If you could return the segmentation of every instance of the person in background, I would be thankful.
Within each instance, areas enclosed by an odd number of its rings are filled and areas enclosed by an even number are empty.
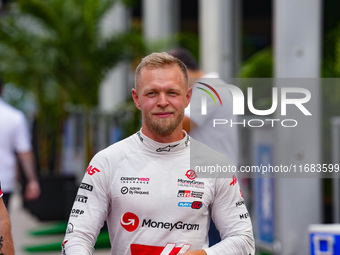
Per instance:
[[[24,173],[27,179],[27,183],[24,195],[25,200],[30,201],[36,199],[40,196],[40,188],[35,169],[34,158],[30,139],[29,130],[23,113],[3,101],[0,97],[0,176],[2,183],[3,201],[8,209],[10,197],[15,187],[17,176],[17,159],[18,159],[22,167]],[[0,77],[0,96],[2,95],[3,86],[4,86],[2,79]]]
[[[1,190],[1,181],[0,183],[0,254],[7,255],[14,255],[14,248],[11,231],[11,224],[10,219],[2,198],[3,194]]]
[[[223,98],[222,97],[223,107],[210,106],[207,116],[205,117],[200,114],[201,108],[190,105],[185,110],[185,116],[183,122],[183,129],[187,131],[193,138],[207,145],[213,149],[223,154],[234,166],[238,166],[239,141],[237,128],[226,128],[225,125],[217,126],[214,128],[210,127],[212,119],[225,119],[237,122],[237,118],[232,113],[232,101],[227,97]],[[182,61],[186,65],[191,86],[193,90],[192,100],[198,97],[199,103],[203,92],[195,88],[200,87],[204,87],[199,82],[207,83],[212,86],[224,84],[226,83],[222,80],[221,80],[217,72],[213,72],[205,73],[200,69],[198,64],[192,55],[188,50],[181,48],[177,48],[169,51],[168,53]],[[220,236],[213,222],[211,222],[211,227],[209,231],[209,235],[210,245],[213,245],[221,240]]]
[[[233,127],[227,129],[226,125],[214,128],[215,129],[209,128],[210,122],[200,114],[201,106],[197,107],[194,107],[190,104],[185,110],[185,116],[183,122],[183,129],[187,131],[192,137],[224,155],[230,161],[232,165],[238,166],[239,162],[239,144],[238,129]],[[212,86],[225,84],[217,72],[213,72],[205,73],[200,69],[198,64],[192,55],[188,50],[181,48],[177,48],[169,51],[168,53],[182,61],[187,66],[190,83],[193,93],[192,97],[199,97],[201,90],[195,89],[199,86],[203,86],[197,82],[209,83]],[[226,96],[225,98],[222,98],[223,106],[221,107],[208,107],[209,109],[207,116],[210,120],[214,118],[221,118],[237,122],[237,117],[232,114],[232,98]]]

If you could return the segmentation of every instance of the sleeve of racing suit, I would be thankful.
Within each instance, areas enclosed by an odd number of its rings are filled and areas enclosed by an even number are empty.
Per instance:
[[[95,244],[99,233],[107,217],[110,200],[108,192],[109,182],[109,165],[106,158],[103,155],[103,151],[94,157],[90,163],[80,186],[70,215],[65,237],[62,246],[62,255],[88,255],[93,254]]]
[[[215,197],[211,209],[212,218],[220,234],[222,240],[211,247],[205,249],[207,255],[255,255],[255,246],[251,221],[250,217],[245,205],[241,191],[236,178],[231,179],[217,178],[215,181]]]

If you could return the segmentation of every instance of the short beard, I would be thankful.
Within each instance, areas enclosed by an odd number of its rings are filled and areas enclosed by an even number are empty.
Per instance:
[[[172,134],[181,123],[184,117],[184,113],[179,113],[178,117],[174,120],[168,119],[167,118],[163,119],[154,120],[148,117],[145,118],[145,122],[149,129],[156,134],[161,135],[163,136]]]

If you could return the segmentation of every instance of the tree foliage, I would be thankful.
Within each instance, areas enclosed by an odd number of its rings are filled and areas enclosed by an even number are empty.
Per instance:
[[[340,116],[340,82],[336,78],[340,78],[340,23],[338,25],[326,32],[322,39],[322,56],[321,60],[322,68],[321,70],[322,74],[321,90],[322,110],[321,108],[322,122],[322,142],[323,160],[326,164],[331,162],[331,149],[332,145],[331,128],[331,118],[335,116]],[[273,55],[271,49],[267,48],[258,52],[243,63],[239,76],[242,78],[269,78],[273,77]],[[271,106],[270,95],[267,90],[263,90],[260,95],[255,95],[255,100],[259,106],[265,109]]]
[[[106,73],[122,60],[131,59],[145,52],[142,37],[134,31],[129,31],[122,33],[104,34],[102,27],[105,17],[117,1],[113,0],[17,0],[10,5],[7,13],[0,21],[0,71],[6,80],[15,84],[25,90],[32,91],[36,97],[38,108],[37,118],[38,122],[42,162],[39,164],[51,170],[53,162],[48,158],[54,157],[54,152],[60,149],[60,137],[63,120],[65,116],[65,105],[69,103],[81,105],[88,111],[98,105],[99,87]]]

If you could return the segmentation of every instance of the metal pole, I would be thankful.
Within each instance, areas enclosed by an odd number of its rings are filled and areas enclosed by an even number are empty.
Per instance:
[[[320,104],[320,81],[316,80],[320,77],[321,35],[321,0],[274,0],[274,36],[275,76],[278,89],[286,86],[305,88],[311,93],[313,102],[309,106],[312,112],[311,118],[300,118],[297,110],[285,118],[299,119],[299,126],[289,129],[280,127],[277,131],[275,153],[277,166],[291,164],[302,165],[314,163],[321,163],[321,130],[320,125],[321,121]],[[276,178],[276,207],[277,217],[276,221],[277,227],[277,236],[282,248],[280,255],[308,254],[309,241],[307,237],[309,224],[321,223],[321,183],[320,178]],[[311,79],[280,79],[282,78],[315,78]]]
[[[126,63],[122,62],[112,69],[108,73],[101,85],[99,93],[100,100],[99,101],[99,105],[101,110],[107,112],[112,112],[116,106],[123,102],[127,98],[128,70],[128,66]],[[129,25],[128,18],[129,17],[127,9],[123,3],[115,3],[111,10],[109,10],[109,14],[105,20],[104,20],[102,28],[104,35],[111,35],[115,33],[121,33],[127,30]]]
[[[340,117],[334,117],[331,119],[332,131],[331,141],[332,143],[332,163],[334,164],[338,164],[340,163],[339,154],[340,149],[339,148],[339,133],[340,121]],[[338,173],[333,173],[333,223],[340,223],[340,188],[338,176],[337,177]]]
[[[200,41],[200,53],[201,59],[200,64],[204,72],[218,72],[222,78],[234,78],[236,71],[235,64],[238,60],[239,54],[236,53],[238,48],[236,43],[240,42],[235,37],[239,35],[239,21],[236,25],[237,18],[240,11],[240,6],[233,0],[200,0],[199,17]]]
[[[143,32],[146,39],[147,40],[154,43],[160,40],[169,39],[169,37],[178,31],[178,19],[178,4],[179,4],[177,0],[143,0]]]

